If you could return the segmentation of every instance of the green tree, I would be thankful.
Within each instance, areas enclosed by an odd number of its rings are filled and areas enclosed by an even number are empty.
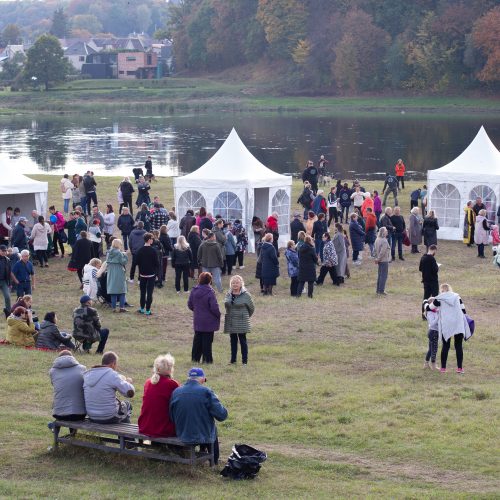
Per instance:
[[[69,63],[65,57],[63,50],[57,38],[51,35],[42,35],[28,51],[26,64],[24,70],[24,74],[25,80],[29,82],[35,81],[39,84],[43,84],[48,91],[50,85],[56,82],[64,81],[69,73]]]
[[[54,11],[52,19],[52,24],[50,30],[50,34],[51,34],[58,38],[64,38],[70,35],[70,27],[68,18],[62,7],[60,7]]]
[[[0,47],[5,47],[8,45],[18,45],[22,43],[22,40],[20,28],[15,24],[7,24],[0,34]]]
[[[23,54],[19,52],[14,54],[12,59],[4,62],[0,74],[0,80],[6,82],[15,80],[17,76],[21,73],[23,65],[25,58]]]
[[[73,30],[85,30],[93,34],[101,32],[103,28],[102,24],[95,15],[87,14],[79,14],[71,17],[71,23]]]

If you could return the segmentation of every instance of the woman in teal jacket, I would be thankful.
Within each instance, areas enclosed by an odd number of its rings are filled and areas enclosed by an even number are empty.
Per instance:
[[[120,304],[119,312],[127,312],[125,306],[127,289],[126,280],[126,265],[128,261],[127,255],[121,251],[122,243],[120,239],[114,239],[106,261],[107,265],[107,292],[111,297],[111,307],[115,313],[118,300]]]

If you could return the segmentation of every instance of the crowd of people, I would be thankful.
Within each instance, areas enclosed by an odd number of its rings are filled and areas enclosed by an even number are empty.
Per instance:
[[[136,270],[140,293],[138,314],[151,317],[155,288],[164,288],[169,261],[174,271],[174,292],[188,294],[187,307],[193,314],[193,335],[191,357],[193,363],[214,363],[212,348],[214,335],[221,327],[221,311],[216,293],[224,293],[222,275],[230,276],[228,291],[224,295],[224,333],[229,334],[230,364],[237,363],[239,345],[242,365],[248,364],[249,352],[247,338],[255,305],[241,275],[231,275],[234,268],[243,270],[248,243],[247,231],[240,220],[229,221],[211,214],[204,208],[189,210],[178,220],[174,208],[167,210],[157,195],[151,200],[152,165],[148,157],[145,174],[134,168],[134,183],[126,176],[118,187],[119,216],[109,203],[102,212],[97,197],[97,184],[92,173],[61,178],[62,212],[52,205],[48,221],[33,210],[30,220],[9,206],[1,216],[0,285],[5,301],[7,324],[6,342],[15,345],[62,351],[54,362],[50,375],[54,388],[54,418],[67,420],[88,418],[99,423],[128,422],[133,408],[129,401],[117,401],[115,391],[131,399],[135,392],[132,381],[118,374],[116,353],[104,351],[110,335],[94,305],[97,300],[108,305],[112,313],[127,313],[131,307],[127,300],[130,285],[136,284]],[[365,256],[378,266],[375,294],[385,296],[390,263],[405,260],[403,248],[409,246],[412,254],[420,254],[422,242],[426,248],[419,265],[424,291],[422,316],[428,323],[428,349],[424,367],[436,368],[438,341],[442,341],[440,372],[446,371],[450,340],[454,338],[458,373],[463,373],[463,342],[473,334],[462,301],[447,283],[439,286],[439,265],[436,260],[439,225],[437,215],[433,210],[426,211],[426,186],[413,191],[410,196],[411,209],[406,220],[398,204],[398,195],[404,187],[404,164],[399,159],[394,174],[388,173],[380,197],[377,191],[369,192],[356,180],[351,186],[338,180],[326,196],[317,181],[327,176],[327,160],[322,156],[317,168],[310,161],[304,173],[303,190],[298,200],[305,211],[296,211],[290,224],[290,238],[284,252],[291,297],[300,298],[304,292],[313,299],[315,286],[322,286],[328,274],[334,286],[343,286],[350,277],[349,257],[354,267],[361,266]],[[225,420],[227,412],[213,392],[204,385],[206,378],[201,367],[190,370],[187,381],[182,387],[173,379],[174,359],[170,354],[155,359],[153,376],[146,381],[139,423],[140,432],[155,437],[176,435],[186,443],[195,443],[204,447],[218,442],[214,420]],[[82,294],[73,314],[73,331],[61,331],[56,311],[47,312],[41,322],[33,310],[33,293],[36,288],[35,267],[48,268],[49,256],[64,258],[69,247],[72,251],[66,268],[77,273]],[[271,297],[280,275],[279,216],[273,212],[265,221],[255,216],[251,225],[257,253],[256,274],[262,295]],[[498,226],[487,220],[486,208],[480,198],[465,207],[464,244],[477,244],[478,257],[484,257],[484,247],[490,243],[499,244]],[[88,370],[75,359],[71,351],[89,353],[95,343],[96,353],[103,354],[101,364]],[[137,189],[135,218],[131,199]],[[394,207],[385,205],[390,194],[394,196]],[[17,293],[17,302],[11,307],[11,292]],[[192,288],[189,280],[198,280]]]

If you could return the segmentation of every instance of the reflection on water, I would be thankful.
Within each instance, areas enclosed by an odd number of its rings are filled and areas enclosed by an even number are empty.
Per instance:
[[[500,118],[476,116],[466,117],[449,116],[395,115],[351,115],[316,117],[293,114],[265,116],[261,114],[229,114],[162,117],[46,117],[28,118],[20,117],[0,122],[0,165],[8,165],[26,173],[46,172],[59,174],[63,172],[74,173],[90,169],[99,175],[130,175],[132,168],[143,165],[147,155],[152,155],[155,174],[165,176],[176,176],[195,170],[211,157],[234,126],[245,144],[261,162],[280,173],[298,173],[310,158],[317,161],[322,153],[330,160],[329,168],[336,176],[365,178],[380,175],[393,166],[397,158],[403,158],[410,173],[416,178],[424,178],[428,169],[438,168],[452,160],[466,148],[483,123],[495,146],[500,147]]]

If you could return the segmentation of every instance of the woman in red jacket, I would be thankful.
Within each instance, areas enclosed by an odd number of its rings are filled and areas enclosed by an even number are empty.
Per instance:
[[[174,424],[170,417],[169,410],[169,406],[172,393],[180,384],[172,378],[174,370],[175,358],[169,353],[157,357],[154,362],[153,373],[152,377],[146,381],[144,388],[144,392],[141,412],[138,420],[139,432],[152,437],[172,437],[176,436]]]
[[[404,185],[405,165],[402,159],[398,159],[398,160],[395,166],[395,173],[400,185],[402,189],[404,189]]]

